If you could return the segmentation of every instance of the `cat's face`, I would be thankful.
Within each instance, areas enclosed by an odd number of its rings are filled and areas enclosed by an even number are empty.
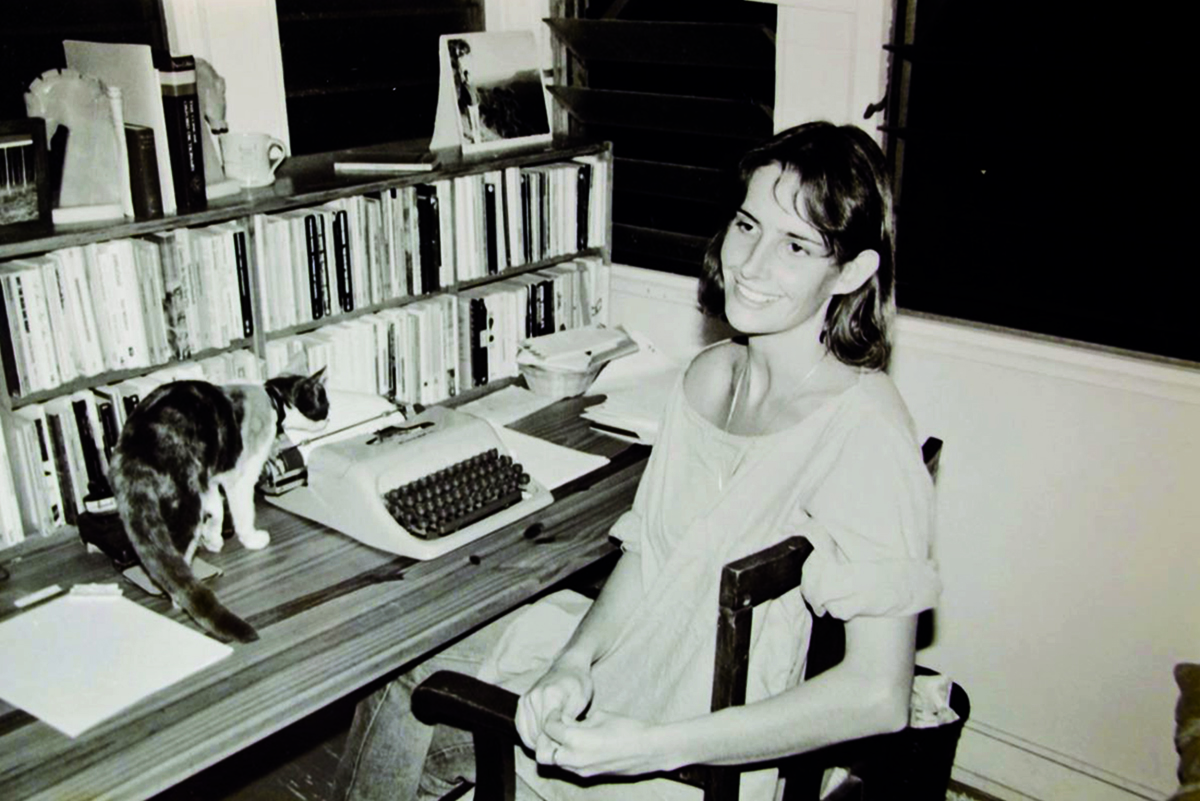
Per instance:
[[[293,406],[303,415],[310,420],[319,421],[327,419],[329,411],[329,403],[325,387],[324,368],[320,368],[314,375],[301,379],[295,386],[292,401]]]

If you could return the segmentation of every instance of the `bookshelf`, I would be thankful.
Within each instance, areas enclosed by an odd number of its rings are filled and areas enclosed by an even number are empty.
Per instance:
[[[435,170],[384,176],[338,174],[332,164],[356,157],[353,151],[300,156],[285,162],[274,185],[211,201],[207,210],[158,219],[93,226],[58,226],[36,237],[0,233],[0,288],[4,289],[6,321],[0,321],[5,368],[0,374],[0,416],[12,489],[0,480],[0,520],[10,528],[17,513],[23,533],[51,530],[71,521],[89,476],[103,466],[139,388],[181,376],[223,381],[266,378],[303,352],[311,369],[327,366],[330,387],[390,395],[399,401],[425,404],[460,400],[516,376],[514,344],[525,336],[607,319],[607,271],[611,259],[611,145],[558,142],[545,148],[474,158],[442,157]],[[53,305],[46,282],[65,287],[69,260],[82,261],[93,295],[29,321],[32,306]],[[72,356],[73,340],[89,336],[71,309],[90,301],[104,367],[80,370],[80,356]],[[143,335],[147,343],[133,356],[109,352]],[[60,413],[53,439],[39,422],[52,407]],[[63,498],[64,513],[51,522],[46,495]],[[486,330],[476,330],[467,306],[486,317]],[[0,546],[20,540],[10,529]],[[436,220],[421,203],[436,205]],[[100,273],[103,256],[112,273]]]

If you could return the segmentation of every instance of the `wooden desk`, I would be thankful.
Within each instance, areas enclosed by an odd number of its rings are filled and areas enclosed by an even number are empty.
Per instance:
[[[347,537],[264,504],[260,505],[258,523],[272,532],[272,544],[262,552],[248,552],[232,539],[223,552],[204,557],[226,571],[215,586],[222,601],[257,627],[261,640],[236,647],[231,656],[191,678],[155,694],[73,740],[23,712],[0,702],[0,799],[145,799],[509,610],[617,549],[606,534],[611,524],[630,505],[649,450],[592,433],[577,415],[586,400],[561,401],[513,426],[521,431],[613,459],[611,465],[555,491],[556,503],[526,519],[427,563],[372,550]],[[0,614],[7,615],[15,598],[48,585],[117,580],[106,557],[86,554],[76,535],[27,542],[0,554],[0,561],[13,575],[0,585]],[[195,627],[181,612],[123,582],[124,593],[147,607]],[[533,522],[541,523],[540,534],[528,536]]]

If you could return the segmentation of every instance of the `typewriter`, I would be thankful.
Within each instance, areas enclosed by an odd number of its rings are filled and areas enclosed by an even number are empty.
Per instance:
[[[317,445],[302,456],[297,448],[275,463],[287,467],[265,496],[269,503],[323,524],[383,551],[423,560],[434,558],[524,517],[552,503],[551,493],[514,461],[488,421],[451,409],[432,407],[405,420],[392,422],[346,439]]]

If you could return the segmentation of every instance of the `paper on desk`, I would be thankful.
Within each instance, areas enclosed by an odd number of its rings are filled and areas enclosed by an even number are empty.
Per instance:
[[[32,714],[72,738],[145,697],[215,663],[232,653],[232,648],[147,609],[124,597],[77,597],[65,596],[27,611],[0,624],[0,698]]]
[[[609,427],[625,431],[633,436],[622,437],[652,444],[657,437],[659,421],[668,398],[683,365],[663,355],[648,340],[636,333],[630,333],[639,344],[639,351],[607,365],[588,391],[589,395],[606,395],[605,401],[582,411],[582,417]]]
[[[466,412],[487,420],[497,426],[505,426],[555,402],[555,398],[536,394],[525,388],[511,385],[485,395],[476,400],[459,407],[460,411]]]
[[[521,463],[532,478],[548,489],[552,490],[578,477],[586,474],[608,463],[607,458],[574,450],[503,427],[499,427],[495,429],[505,447],[517,462]]]
[[[405,421],[403,413],[384,397],[375,394],[331,389],[326,389],[330,412],[324,421],[311,421],[289,407],[284,423],[284,431],[290,441],[299,447],[306,461],[311,451],[319,445],[329,444]]]

